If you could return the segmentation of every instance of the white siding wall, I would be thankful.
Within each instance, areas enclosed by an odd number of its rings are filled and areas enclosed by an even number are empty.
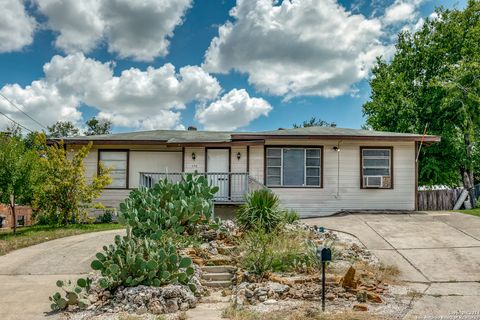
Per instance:
[[[328,215],[341,210],[356,209],[372,209],[415,210],[415,148],[413,142],[369,142],[345,141],[340,143],[340,154],[331,149],[338,142],[329,140],[322,141],[314,140],[305,141],[271,140],[266,142],[267,145],[315,145],[324,147],[324,157],[323,188],[271,188],[274,192],[278,194],[284,206],[296,210],[303,216],[315,216]],[[393,154],[394,168],[394,189],[360,189],[360,146],[392,146],[394,150]],[[133,148],[126,146],[115,146],[115,149],[135,149],[139,150],[130,153],[130,187],[138,185],[138,171],[160,171],[163,164],[152,159],[152,154],[159,152],[145,152],[151,149],[164,151],[164,147],[149,146]],[[186,172],[205,172],[205,147],[185,147],[184,168]],[[249,158],[249,171],[251,176],[263,183],[264,179],[264,146],[250,146]],[[247,154],[246,147],[240,146],[231,147],[231,172],[247,172]],[[106,206],[116,207],[127,196],[130,190],[124,190],[106,189],[99,200]],[[93,148],[85,160],[87,178],[93,176],[97,171],[98,152]],[[168,171],[181,171],[181,148],[168,150],[179,151],[175,153],[178,161],[174,167],[172,158],[167,161],[172,168]],[[337,156],[340,156],[340,171],[337,165]],[[196,161],[192,160],[191,153],[196,153]],[[237,160],[237,152],[241,152],[241,160]],[[151,164],[156,167],[150,169]]]
[[[231,147],[231,172],[243,173],[247,172],[247,150],[246,146],[234,146],[236,147]],[[237,155],[240,151],[240,160],[237,159]]]
[[[247,146],[236,146],[231,148],[231,156],[230,163],[231,167],[230,171],[234,173],[247,173]],[[230,184],[231,188],[231,196],[236,199],[240,199],[243,198],[243,193],[244,189],[248,182],[248,178],[243,175],[232,175]],[[240,160],[237,159],[237,155],[240,151]]]
[[[194,172],[196,171],[202,173],[205,171],[205,148],[203,147],[186,147],[185,150],[185,166],[184,168],[185,172]],[[197,159],[193,160],[192,157],[192,153],[195,153]]]
[[[130,189],[138,186],[139,177],[138,172],[143,171],[164,172],[166,167],[168,167],[169,172],[181,172],[182,166],[181,160],[182,158],[181,148],[167,148],[163,146],[147,145],[144,146],[140,145],[136,146],[118,145],[110,146],[97,146],[91,149],[84,161],[86,175],[89,181],[91,181],[91,177],[97,174],[98,149],[130,149],[129,185]],[[117,207],[127,197],[131,190],[127,189],[105,189],[100,197],[97,201],[108,207]],[[162,153],[167,156],[161,158]],[[74,148],[73,151],[79,148]]]
[[[129,176],[129,188],[137,188],[139,185],[139,178],[140,172],[144,172],[165,173],[165,172],[176,173],[182,172],[182,152],[177,152],[161,151],[157,152],[151,151],[130,151]]]
[[[317,141],[313,142],[299,141],[293,142],[269,141],[265,144],[312,145],[324,146],[324,167],[323,188],[271,188],[280,198],[284,206],[295,210],[302,216],[319,216],[332,214],[341,210],[358,209],[415,210],[415,148],[413,142],[362,142],[346,141],[340,143],[340,152],[338,153],[332,149],[336,142],[328,141]],[[394,189],[360,189],[360,146],[393,146],[394,176]],[[338,155],[340,159],[340,169],[338,172]]]

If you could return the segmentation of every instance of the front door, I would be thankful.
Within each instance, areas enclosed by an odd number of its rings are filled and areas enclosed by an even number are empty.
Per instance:
[[[222,201],[227,201],[229,198],[230,189],[229,176],[229,149],[207,149],[207,176],[210,184],[214,186],[218,186],[219,190],[215,196],[215,200]]]

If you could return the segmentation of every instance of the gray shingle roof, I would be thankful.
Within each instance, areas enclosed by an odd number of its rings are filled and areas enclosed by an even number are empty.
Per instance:
[[[174,143],[229,142],[233,140],[254,139],[262,139],[262,137],[267,137],[271,138],[277,136],[280,138],[308,136],[329,137],[334,137],[355,138],[360,139],[364,136],[366,139],[373,138],[420,140],[421,134],[400,133],[353,129],[330,127],[309,127],[305,128],[283,129],[271,131],[249,132],[232,132],[210,131],[167,130],[158,130],[110,134],[106,135],[86,136],[81,136],[62,138],[67,142],[98,141],[153,141],[169,143]],[[439,141],[439,137],[433,136],[426,136],[426,140],[433,141]]]

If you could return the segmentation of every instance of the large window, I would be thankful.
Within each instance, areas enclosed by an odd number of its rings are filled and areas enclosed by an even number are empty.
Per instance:
[[[290,148],[270,147],[266,149],[266,182],[267,186],[315,187],[321,187],[321,162],[321,154],[322,156],[321,148],[300,148],[294,147]]]
[[[127,171],[128,163],[128,151],[107,151],[103,150],[99,152],[99,159],[103,164],[106,168],[110,168],[110,176],[113,182],[106,188],[117,188],[121,189],[124,188],[128,188],[127,180],[128,170]]]
[[[393,188],[392,163],[392,148],[367,148],[361,148],[362,180],[362,188]]]

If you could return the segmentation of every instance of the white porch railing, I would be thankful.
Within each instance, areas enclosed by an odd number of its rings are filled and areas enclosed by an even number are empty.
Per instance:
[[[210,185],[219,187],[219,191],[215,194],[214,201],[217,202],[224,202],[228,203],[237,202],[244,202],[244,195],[249,192],[249,173],[236,173],[230,172],[226,173],[222,172],[210,172],[208,173],[197,173],[206,176],[206,177]],[[139,185],[148,188],[152,187],[159,181],[166,178],[172,182],[180,182],[184,173],[179,172],[169,173],[145,172],[140,172],[139,177],[140,178]]]

